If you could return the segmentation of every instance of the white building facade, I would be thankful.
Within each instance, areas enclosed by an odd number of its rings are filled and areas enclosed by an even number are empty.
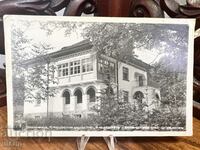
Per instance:
[[[141,61],[136,59],[134,63],[130,63],[119,61],[113,58],[104,55],[98,56],[97,53],[89,41],[83,41],[77,44],[67,47],[65,47],[59,51],[50,54],[51,60],[51,65],[56,66],[56,71],[54,77],[58,81],[56,85],[51,85],[51,87],[55,86],[57,89],[56,95],[54,97],[50,97],[48,101],[41,101],[33,103],[25,102],[24,105],[24,116],[27,117],[40,118],[48,115],[46,114],[51,113],[55,116],[61,117],[67,115],[74,117],[82,118],[94,113],[91,109],[98,102],[96,97],[100,96],[101,90],[106,87],[104,80],[106,79],[113,83],[118,87],[116,92],[123,94],[124,100],[132,104],[137,105],[144,102],[148,105],[150,110],[154,108],[159,107],[160,95],[160,91],[158,85],[150,81],[148,77],[148,65]]]

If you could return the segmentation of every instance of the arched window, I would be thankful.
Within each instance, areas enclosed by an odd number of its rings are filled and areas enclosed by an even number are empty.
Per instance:
[[[93,88],[89,88],[87,92],[87,94],[89,97],[89,102],[95,102],[96,98],[95,90]]]
[[[142,99],[144,98],[144,94],[140,91],[139,91],[135,92],[135,93],[133,97],[135,99],[136,99],[139,104],[142,104]]]
[[[70,104],[70,95],[69,91],[65,90],[67,91],[64,91],[63,95],[65,102],[65,104]]]
[[[142,102],[143,103],[142,101],[144,97],[144,95],[141,91],[137,91],[137,93],[136,91],[133,97],[133,98],[137,100],[138,107],[141,111],[143,108]]]
[[[78,97],[77,98],[77,103],[82,103],[82,93],[80,89],[77,89],[74,94],[74,96]]]

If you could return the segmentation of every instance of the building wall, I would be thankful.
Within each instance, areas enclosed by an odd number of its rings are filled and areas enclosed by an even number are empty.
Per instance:
[[[75,74],[64,77],[58,77],[57,70],[55,76],[56,77],[58,78],[58,86],[64,86],[72,84],[76,84],[81,83],[88,82],[92,81],[97,80],[96,61],[96,53],[94,52],[89,52],[91,53],[80,54],[68,56],[67,58],[63,58],[56,60],[55,64],[56,66],[60,64],[68,63],[72,61],[81,60],[87,58],[91,58],[93,62],[93,71],[89,72],[79,73],[81,74]],[[81,66],[81,71],[82,69],[82,65]],[[80,63],[82,64],[82,62]]]
[[[150,86],[144,86],[142,87],[138,87],[134,88],[132,92],[134,93],[138,91],[141,91],[143,93],[144,97],[142,100],[142,102],[147,104],[148,105],[148,109],[147,107],[144,109],[149,110],[151,110],[159,107],[160,103],[160,89],[155,88]],[[130,103],[138,105],[136,104],[139,102],[137,102],[138,100],[133,98],[133,96],[130,101]],[[157,94],[159,98],[156,97],[156,93]]]
[[[135,92],[134,89],[140,86],[139,85],[138,77],[136,76],[138,73],[144,76],[144,86],[147,85],[147,72],[143,70],[137,68],[131,65],[126,64],[122,62],[119,62],[118,65],[118,77],[119,87],[119,91],[128,91],[129,93],[129,100],[131,100],[132,99]],[[123,79],[123,67],[124,67],[128,68],[129,72],[129,79],[128,81],[124,80]]]
[[[37,105],[36,102],[31,102],[33,103],[25,101],[24,104],[24,117],[31,117],[40,116],[42,114],[43,116],[47,115],[47,103],[46,101],[42,101],[40,105]]]
[[[87,92],[89,88],[93,88],[95,90],[96,96],[99,96],[100,90],[103,86],[101,83],[89,82],[85,84],[82,84],[70,86],[60,87],[57,94],[49,99],[49,112],[52,112],[54,116],[61,117],[64,115],[68,115],[72,116],[81,115],[81,117],[87,117],[87,115],[91,113],[90,108],[97,104],[97,100],[96,102],[89,102],[89,97],[87,94]],[[41,104],[37,106],[30,103],[31,104],[27,103],[25,104],[26,108],[24,112],[25,117],[32,117],[34,118],[38,116],[43,117],[47,116],[47,102],[42,102]],[[74,96],[76,89],[80,89],[82,92],[82,103],[77,103],[77,99],[76,96]],[[66,90],[70,92],[70,104],[65,104],[65,99],[63,96],[64,91],[66,91]],[[28,114],[30,113],[28,112],[36,112],[34,113]]]
[[[86,53],[81,53],[70,55],[66,57],[55,59],[51,64],[57,66],[61,64],[68,63],[72,61],[81,60],[87,58],[91,58],[93,62],[93,71],[78,74],[74,75],[70,75],[63,77],[58,77],[58,68],[56,71],[54,77],[57,79],[58,83],[57,85],[51,85],[51,87],[58,87],[56,97],[51,97],[48,104],[49,108],[48,107],[49,112],[53,112],[55,116],[61,117],[64,115],[69,115],[85,117],[92,112],[89,108],[98,102],[89,102],[88,99],[87,91],[90,87],[94,88],[96,92],[96,96],[100,95],[100,90],[106,86],[98,79],[97,62],[97,57],[95,52],[90,51]],[[136,91],[141,91],[144,95],[144,101],[148,101],[149,104],[153,102],[155,98],[155,91],[160,95],[159,89],[147,86],[147,71],[139,67],[128,64],[122,62],[118,62],[118,68],[116,68],[116,75],[118,75],[119,92],[124,91],[128,91],[129,95],[129,102],[136,103],[136,100],[133,99],[133,95],[134,95]],[[25,102],[24,106],[24,116],[30,116],[34,117],[39,116],[47,116],[47,102],[42,101],[40,105],[35,105],[32,103]],[[75,94],[76,89],[80,89],[82,92],[82,103],[78,104]],[[65,100],[63,94],[65,90],[69,91],[70,95],[70,104],[65,104]],[[128,81],[123,80],[123,67],[128,68],[129,72],[129,77]],[[139,75],[143,76],[143,86],[139,86],[138,74]],[[110,58],[111,61],[116,63],[117,61],[112,58]],[[152,104],[151,108],[155,107]],[[81,69],[82,71],[82,66]]]
[[[118,76],[119,88],[119,92],[122,92],[123,95],[123,91],[127,91],[129,93],[128,98],[130,103],[136,106],[137,106],[138,102],[138,100],[136,99],[134,99],[134,94],[139,91],[143,93],[144,97],[142,100],[142,102],[147,104],[148,105],[148,109],[147,106],[145,109],[150,111],[155,108],[159,107],[160,103],[160,89],[147,85],[148,81],[147,83],[148,78],[147,75],[147,71],[122,62],[119,62],[118,65]],[[129,80],[123,80],[123,67],[124,67],[128,68],[129,72]],[[142,76],[143,78],[143,86],[140,86],[139,83],[139,76]],[[158,95],[159,99],[157,97],[156,99],[156,94]]]
[[[81,60],[87,58],[91,58],[93,63],[93,71],[70,75],[63,77],[58,77],[58,67],[55,71],[54,78],[56,82],[57,80],[57,84],[50,84],[50,87],[58,87],[56,96],[49,99],[49,112],[53,112],[60,115],[61,114],[67,110],[69,113],[69,109],[70,111],[74,111],[75,106],[72,105],[76,105],[77,110],[81,111],[86,109],[86,101],[85,103],[87,96],[85,92],[85,91],[89,82],[95,82],[97,81],[96,54],[92,50],[88,50],[87,52],[81,53],[72,54],[65,57],[54,59],[50,64],[50,66],[53,65],[56,67],[61,64],[68,63],[72,61]],[[40,114],[44,117],[47,113],[47,103],[48,102],[42,101],[40,105],[36,105],[32,103],[26,102],[25,103],[25,107],[24,114],[25,116],[29,116],[32,114],[33,117],[38,115]],[[82,104],[78,104],[74,103],[76,101],[76,97],[72,94],[75,94],[73,93],[76,87],[80,87],[83,91],[83,102]],[[64,98],[62,97],[63,91],[68,88],[71,92],[71,100],[72,104],[69,106],[64,105]],[[82,61],[80,61],[81,63],[80,67],[81,66],[80,70],[82,70]],[[98,85],[95,85],[95,88],[98,89]],[[31,113],[31,114],[28,113],[32,112]]]
[[[81,115],[82,117],[86,117],[89,112],[89,108],[93,106],[91,105],[97,104],[94,102],[89,102],[89,97],[87,94],[87,92],[89,88],[93,88],[95,91],[97,97],[102,85],[100,83],[92,82],[88,82],[88,83],[76,85],[62,87],[60,88],[60,92],[53,98],[52,103],[52,112],[60,112],[61,115]],[[80,89],[82,92],[82,103],[77,103],[77,99],[75,95],[74,94],[77,89]],[[70,95],[70,104],[65,104],[65,99],[63,96],[63,94],[65,90],[69,91]],[[59,104],[57,107],[53,107],[58,104],[57,103],[59,100]]]

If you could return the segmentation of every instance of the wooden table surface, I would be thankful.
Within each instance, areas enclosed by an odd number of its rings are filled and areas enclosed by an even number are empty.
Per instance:
[[[116,150],[200,150],[200,120],[193,118],[193,136],[191,137],[171,137],[155,138],[151,137],[143,138],[117,138],[117,141]],[[49,138],[9,138],[6,136],[7,116],[6,107],[0,107],[0,150],[76,150],[76,138],[51,138],[49,143]],[[88,143],[85,150],[108,150],[107,146],[104,141],[103,138],[91,138]]]

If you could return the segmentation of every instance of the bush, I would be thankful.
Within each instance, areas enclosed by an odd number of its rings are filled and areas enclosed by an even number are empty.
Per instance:
[[[26,118],[27,126],[32,127],[79,127],[92,126],[96,126],[94,119],[94,117],[85,118],[81,118],[65,117],[60,117],[52,116],[54,117],[46,118],[48,117],[43,117],[39,119],[30,118]]]

